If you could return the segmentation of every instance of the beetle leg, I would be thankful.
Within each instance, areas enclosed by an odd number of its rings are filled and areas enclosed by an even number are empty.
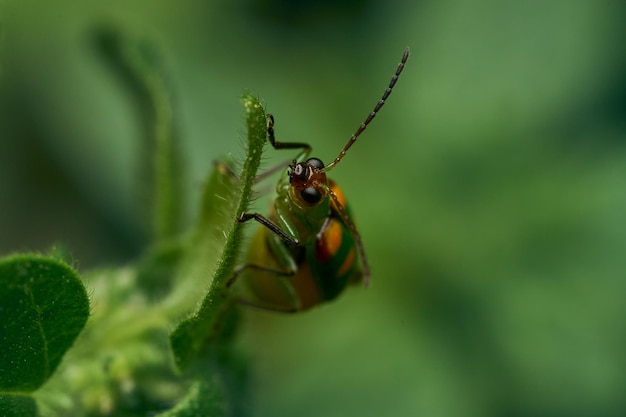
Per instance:
[[[288,159],[277,164],[259,174],[255,177],[254,182],[256,184],[264,180],[279,171],[285,169],[292,163],[292,159]],[[213,166],[217,169],[223,174],[229,177],[238,182],[240,182],[239,176],[234,170],[231,166],[224,162],[216,160],[217,161],[213,161]]]
[[[245,222],[253,219],[259,223],[266,227],[290,245],[299,246],[299,240],[291,236],[286,233],[277,225],[267,218],[261,214],[257,212],[253,213],[249,213],[243,212],[237,220],[239,222]]]
[[[296,157],[296,160],[300,161],[304,159],[311,151],[311,147],[309,144],[302,142],[279,142],[275,140],[274,122],[274,118],[272,114],[267,114],[267,134],[268,140],[272,146],[275,150],[286,149],[302,149],[301,153]]]
[[[264,180],[278,171],[285,169],[292,163],[292,159],[290,159],[281,162],[275,165],[261,173],[256,176],[254,182],[255,184],[260,182]]]
[[[281,306],[269,304],[262,304],[258,302],[251,301],[240,298],[236,300],[240,304],[264,310],[286,313],[295,313],[299,311],[296,307],[289,308],[285,308]]]

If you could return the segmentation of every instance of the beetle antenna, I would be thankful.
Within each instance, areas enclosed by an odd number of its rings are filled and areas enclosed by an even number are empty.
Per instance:
[[[329,187],[325,185],[323,187],[332,199],[342,220],[347,226],[355,242],[362,262],[363,270],[363,282],[366,287],[370,284],[370,271],[369,266],[362,241],[355,224],[352,221],[343,207],[334,191]]]
[[[348,150],[353,144],[374,118],[383,106],[390,95],[392,90],[396,83],[405,66],[409,56],[409,48],[407,47],[403,54],[400,62],[387,88],[384,92],[381,98],[365,120],[351,137],[344,148],[334,160],[323,168],[322,171],[324,172],[328,171],[338,164],[345,155]]]

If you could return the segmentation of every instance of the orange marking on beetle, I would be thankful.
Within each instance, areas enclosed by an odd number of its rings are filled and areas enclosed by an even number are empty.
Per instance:
[[[334,181],[330,180],[328,180],[331,189],[337,198],[339,202],[344,208],[347,206],[347,202],[345,196],[340,188]],[[335,205],[334,203],[333,201],[333,205]]]
[[[350,271],[353,265],[355,258],[355,252],[353,248],[351,248],[347,256],[338,271],[337,274],[338,277],[342,277]]]
[[[316,259],[321,262],[326,262],[333,258],[341,246],[343,234],[343,230],[339,221],[333,219],[329,223],[326,229],[319,240],[317,242]]]
[[[299,269],[295,276],[291,278],[298,300],[300,304],[300,309],[305,310],[310,308],[320,303],[321,301],[321,294],[313,276],[309,265],[305,263]]]

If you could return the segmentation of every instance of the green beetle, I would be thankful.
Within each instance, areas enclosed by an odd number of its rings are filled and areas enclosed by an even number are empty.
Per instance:
[[[384,105],[405,66],[409,56],[407,47],[387,88],[374,108],[352,136],[337,157],[326,166],[319,158],[308,158],[312,148],[309,144],[297,142],[279,142],[275,140],[274,119],[271,114],[267,114],[267,126],[268,140],[274,149],[298,149],[302,150],[288,167],[286,176],[279,181],[272,212],[267,218],[259,213],[241,213],[238,222],[245,222],[253,219],[263,225],[253,236],[245,264],[238,268],[228,285],[241,280],[246,291],[238,297],[242,303],[266,309],[285,312],[303,311],[335,298],[350,284],[362,283],[368,285],[370,278],[370,272],[362,241],[355,224],[351,218],[351,212],[343,193],[336,183],[327,177],[326,173],[335,167]]]

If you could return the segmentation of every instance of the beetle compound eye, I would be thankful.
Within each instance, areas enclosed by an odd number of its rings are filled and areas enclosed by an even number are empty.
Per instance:
[[[292,176],[297,178],[303,181],[307,179],[307,170],[303,163],[299,163],[293,167]]]
[[[322,197],[322,193],[317,188],[313,187],[308,187],[303,189],[300,193],[304,201],[310,204],[314,204],[320,201]]]
[[[310,158],[305,162],[308,164],[313,167],[317,169],[322,169],[324,168],[324,164],[323,163],[320,159],[316,158]]]

